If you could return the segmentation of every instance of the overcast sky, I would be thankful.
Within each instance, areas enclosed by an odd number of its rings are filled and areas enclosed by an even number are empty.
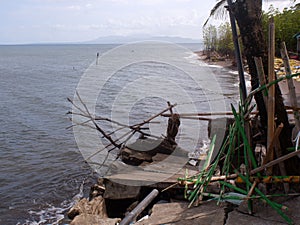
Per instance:
[[[0,0],[1,5],[0,10],[0,27],[1,31],[0,40],[0,44],[11,44],[41,42],[72,42],[93,40],[101,36],[147,34],[155,36],[178,36],[199,39],[202,37],[201,28],[203,24],[216,2],[215,0]],[[291,5],[291,0],[270,0],[266,1],[268,5],[272,4],[280,8]]]

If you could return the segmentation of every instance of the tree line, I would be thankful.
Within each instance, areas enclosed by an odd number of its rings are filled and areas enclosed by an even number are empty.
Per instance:
[[[262,17],[262,21],[264,36],[267,37],[268,33],[268,29],[269,19],[273,16],[275,24],[276,44],[276,55],[280,57],[280,44],[284,41],[286,45],[289,52],[297,52],[297,43],[296,39],[294,35],[300,32],[300,4],[295,5],[290,8],[286,8],[280,11],[272,6],[267,11],[263,11]],[[233,57],[234,55],[234,47],[232,39],[231,27],[229,22],[225,22],[218,26],[213,25],[205,26],[203,29],[203,39],[205,51],[215,51],[222,56]],[[267,40],[267,38],[264,39]]]

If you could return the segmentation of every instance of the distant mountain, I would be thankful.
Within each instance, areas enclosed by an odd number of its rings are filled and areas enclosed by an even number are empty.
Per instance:
[[[158,36],[140,35],[133,35],[129,36],[110,36],[100,37],[94,40],[84,42],[84,44],[121,44],[133,42],[142,41],[162,41],[176,43],[202,43],[202,41],[201,40],[186,38],[175,36]]]

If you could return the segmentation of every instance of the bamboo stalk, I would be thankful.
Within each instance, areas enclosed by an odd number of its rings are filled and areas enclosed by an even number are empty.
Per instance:
[[[177,114],[181,117],[179,118],[183,118],[187,117],[188,119],[193,118],[199,118],[197,117],[203,118],[203,120],[209,119],[201,116],[233,116],[232,110],[227,112],[210,112],[192,113],[185,113]],[[290,110],[295,110],[300,111],[300,107],[285,106],[286,109],[288,114],[293,114],[293,111]],[[259,112],[257,111],[256,111],[248,113],[251,115],[258,115]],[[170,114],[165,113],[160,116],[167,117],[171,117],[171,114]],[[300,75],[299,73],[298,75]],[[263,87],[265,87],[264,85]]]
[[[253,213],[253,202],[251,198],[250,200],[251,195],[252,195],[255,188],[257,184],[257,181],[255,180],[252,185],[247,195],[248,207],[248,212],[251,216]]]
[[[268,121],[267,142],[267,154],[269,155],[268,160],[272,161],[274,157],[273,148],[271,145],[272,141],[274,137],[275,117],[275,86],[273,85],[269,87],[268,98]],[[274,65],[275,49],[275,29],[274,20],[275,19],[271,18],[269,24],[269,45],[268,50],[269,48],[268,55],[268,82],[271,83],[275,81]]]
[[[266,176],[260,177],[252,176],[250,177],[249,178],[250,183],[251,182],[264,183],[268,184],[271,183],[300,183],[300,176]],[[235,180],[235,183],[244,183],[244,181],[241,177],[237,177]]]
[[[250,175],[253,175],[262,171],[267,168],[271,166],[273,166],[279,163],[296,156],[299,154],[300,156],[300,151],[293,151],[293,152],[278,158],[272,161],[254,169],[250,171]],[[238,174],[230,174],[232,175],[224,176],[226,175],[220,176],[215,176],[211,177],[210,182],[226,180],[234,179],[238,177]],[[178,180],[179,184],[183,185],[185,180],[186,181],[191,182],[188,184],[190,184],[194,183],[196,179],[193,178],[199,175],[194,175],[194,176],[186,178],[178,178]]]
[[[244,104],[247,97],[247,91],[245,82],[244,71],[243,67],[242,56],[241,52],[238,38],[238,34],[236,25],[236,21],[232,11],[233,5],[233,4],[232,0],[227,0],[228,7],[229,11],[230,20],[232,31],[233,40],[234,46],[235,51],[234,51],[238,69],[239,77],[239,83],[241,98],[242,103]]]
[[[259,172],[264,170],[265,169],[269,167],[277,164],[284,161],[297,155],[300,155],[300,151],[295,151],[293,152],[292,152],[288,154],[274,160],[265,164],[266,165],[263,165],[250,171],[251,176],[252,175]]]
[[[271,158],[272,151],[269,151],[270,148],[271,149],[273,149],[276,141],[278,139],[281,132],[283,128],[283,124],[282,123],[277,127],[272,140],[271,140],[269,145],[269,149],[268,148],[267,151],[263,164],[265,164],[270,161],[272,161]]]
[[[300,176],[249,176],[249,180],[250,182],[265,183],[267,184],[272,183],[300,183]],[[237,174],[230,174],[232,175],[224,176],[213,176],[210,181],[211,183],[219,181],[225,181],[234,180],[236,184],[237,183],[244,183],[244,180]],[[183,180],[179,181],[179,184],[182,185],[190,185],[194,184],[197,180],[198,179],[190,179],[188,180]]]
[[[287,208],[279,204],[272,201],[265,196],[258,188],[254,187],[254,189],[257,194],[262,197],[262,199],[266,201],[273,209],[277,211],[278,214],[282,216],[282,218],[284,218],[288,224],[293,224],[293,222],[287,215],[282,212],[282,209],[286,209]],[[241,177],[246,184],[251,185],[250,181],[244,176],[240,174],[239,173],[239,177]]]
[[[258,75],[259,79],[260,85],[261,86],[265,85],[266,83],[265,75],[262,61],[261,57],[254,57],[255,62]],[[264,94],[263,96],[265,105],[267,108],[267,94]]]
[[[295,85],[294,87],[293,79],[288,79],[287,84],[288,82],[289,94],[289,98],[291,106],[293,109],[295,119],[295,123],[297,131],[299,131],[300,129],[300,115],[298,110],[294,110],[294,108],[297,108],[297,98],[295,90]],[[281,49],[281,55],[284,63],[286,74],[286,75],[290,75],[292,74],[287,51],[286,47],[285,42],[282,42]]]
[[[295,74],[283,76],[279,78],[272,82],[267,82],[269,83],[263,86],[261,86],[250,92],[247,98],[248,99],[252,98],[255,94],[272,86],[282,81],[293,78],[294,77],[300,76],[300,73],[295,73]]]
[[[180,119],[185,119],[196,120],[211,121],[212,119],[211,118],[199,117],[187,116],[183,116],[181,117],[180,115]]]
[[[275,146],[276,159],[277,158],[278,158],[282,156],[282,153],[280,145],[279,139],[276,139]],[[281,162],[277,165],[279,165],[280,172],[282,176],[286,176],[287,174],[285,166],[286,165],[282,162]],[[285,183],[284,184],[284,189],[285,193],[288,193],[289,191],[289,184]]]
[[[183,113],[179,114],[180,117],[189,116],[217,116],[233,115],[233,112],[231,111],[227,111],[229,112],[209,112],[193,113]],[[170,114],[162,114],[163,117],[169,117],[172,115]],[[260,112],[252,112],[249,114],[256,115]]]

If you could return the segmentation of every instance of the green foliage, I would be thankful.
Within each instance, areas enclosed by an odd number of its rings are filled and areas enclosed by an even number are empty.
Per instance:
[[[231,26],[230,23],[226,22],[227,23],[221,24],[218,28],[218,36],[217,47],[217,51],[222,55],[234,56],[234,46],[232,36]]]
[[[209,27],[205,28],[204,27],[203,34],[203,38],[205,49],[205,50],[209,51],[213,51],[216,50],[217,46],[217,28],[215,26],[211,25]]]
[[[268,28],[269,20],[272,16],[274,19],[275,26],[276,44],[276,54],[279,54],[280,45],[283,40],[286,44],[288,51],[296,52],[297,47],[297,43],[295,38],[293,37],[296,33],[300,32],[300,21],[299,23],[300,16],[300,12],[299,5],[294,5],[296,6],[289,8],[291,9],[286,8],[281,12],[277,9],[275,9],[272,5],[267,12],[263,12],[263,28],[266,38],[268,35]]]
[[[213,51],[217,51],[220,55],[227,56],[233,56],[234,54],[234,45],[232,39],[232,34],[231,27],[230,23],[226,22],[217,27],[211,25],[203,30],[203,38],[206,51],[207,50]]]

